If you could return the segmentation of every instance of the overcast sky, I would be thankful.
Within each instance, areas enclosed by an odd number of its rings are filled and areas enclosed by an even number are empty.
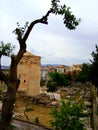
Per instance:
[[[95,45],[98,44],[98,18],[97,14],[98,10],[98,1],[96,0],[61,0],[61,4],[65,4],[70,7],[71,7],[71,10],[73,13],[77,18],[81,18],[81,22],[77,29],[71,31],[66,28],[61,17],[60,16],[50,15],[49,19],[49,23],[48,25],[38,24],[35,26],[30,35],[27,41],[27,51],[28,51],[36,55],[42,56],[41,57],[41,64],[58,64],[71,65],[75,64],[88,63],[91,58],[91,52],[95,50]],[[18,21],[22,27],[24,25],[26,21],[31,22],[36,19],[40,18],[44,15],[45,15],[51,6],[51,0],[1,0],[0,3],[0,41],[4,41],[5,43],[9,42],[15,45],[16,46],[15,53],[17,53],[18,49],[18,42],[17,42],[15,34],[11,32],[17,27],[17,23]],[[10,59],[3,56],[2,61],[2,65],[9,65],[10,63]]]

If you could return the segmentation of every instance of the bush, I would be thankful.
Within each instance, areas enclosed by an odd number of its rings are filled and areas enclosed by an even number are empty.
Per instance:
[[[57,109],[53,109],[50,114],[52,115],[53,119],[51,122],[52,127],[53,127],[57,130],[85,130],[83,127],[83,125],[80,120],[81,119],[79,118],[84,116],[83,111],[83,105],[81,104],[73,104],[73,106],[70,102],[64,103],[66,102],[62,101],[62,105],[60,106],[59,110]]]
[[[39,122],[39,117],[35,117],[35,121],[33,121],[37,124],[41,124]]]

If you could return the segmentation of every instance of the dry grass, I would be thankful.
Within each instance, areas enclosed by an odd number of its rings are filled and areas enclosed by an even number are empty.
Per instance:
[[[39,123],[45,126],[50,127],[51,127],[50,124],[50,120],[52,119],[50,114],[51,110],[51,108],[47,108],[42,106],[36,105],[35,105],[32,103],[30,103],[27,108],[26,114],[28,117],[30,122],[35,122],[35,118],[38,118],[39,119]],[[15,112],[20,114],[22,116],[20,118],[24,120],[27,120],[25,115],[24,114],[25,107],[27,103],[22,101],[16,101],[15,106]]]
[[[51,110],[51,108],[47,108],[43,106],[35,105],[31,102],[30,102],[27,100],[17,96],[18,97],[17,100],[15,104],[15,112],[20,114],[21,115],[20,118],[24,120],[27,120],[26,116],[24,114],[25,107],[26,109],[26,114],[28,117],[30,122],[35,122],[36,117],[38,120],[39,118],[39,123],[45,126],[50,127],[51,127],[50,124],[50,120],[52,120],[52,118],[50,114]],[[81,87],[80,89],[77,93],[72,96],[70,100],[73,101],[79,101],[80,93],[82,91]],[[67,91],[66,92],[62,92],[60,93],[61,97],[61,99],[65,99],[64,100],[66,99]],[[27,103],[28,103],[27,109],[26,107]]]

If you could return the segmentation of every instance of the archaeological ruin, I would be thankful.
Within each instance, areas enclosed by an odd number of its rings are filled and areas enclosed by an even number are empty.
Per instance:
[[[40,61],[41,57],[39,56],[33,55],[32,53],[26,52],[25,52],[23,56],[18,65],[17,70],[17,76],[20,80],[20,83],[18,91],[24,91],[27,96],[35,96],[39,94],[40,92]]]

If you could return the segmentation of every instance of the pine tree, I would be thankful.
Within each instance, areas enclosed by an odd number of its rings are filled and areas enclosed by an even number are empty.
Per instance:
[[[91,53],[93,54],[91,54],[93,58],[91,61],[92,64],[91,65],[90,75],[91,81],[95,86],[97,89],[98,87],[98,46],[96,44],[95,48],[96,46],[96,50]]]

